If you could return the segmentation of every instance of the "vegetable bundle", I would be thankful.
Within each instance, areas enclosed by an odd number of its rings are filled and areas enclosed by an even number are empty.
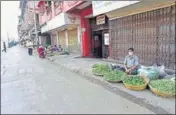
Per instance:
[[[145,82],[143,78],[138,76],[131,76],[129,77],[125,77],[123,81],[123,82],[127,84],[136,86],[140,86],[145,84]]]
[[[113,71],[111,71],[104,74],[104,79],[111,82],[117,82],[122,81],[122,80],[124,76],[124,72],[117,70]]]
[[[149,83],[150,86],[155,89],[163,93],[172,94],[170,95],[175,95],[176,90],[175,87],[175,82],[169,79],[161,79],[159,80],[154,80]]]
[[[96,68],[100,66],[101,65],[103,64],[95,64],[91,67],[94,68]]]
[[[110,69],[108,65],[106,64],[95,64],[93,67],[92,72],[96,75],[98,75],[103,76],[105,73],[110,71]]]

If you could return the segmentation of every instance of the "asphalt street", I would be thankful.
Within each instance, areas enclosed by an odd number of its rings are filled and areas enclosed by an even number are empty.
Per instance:
[[[19,46],[18,46],[8,49],[7,53],[1,53],[1,114],[34,114],[70,114],[79,114],[83,113],[92,114],[152,114],[154,113],[147,109],[113,93],[105,89],[98,85],[94,84],[72,72],[68,71],[57,65],[55,65],[47,60],[40,59],[34,56],[29,56],[27,53],[27,49]]]

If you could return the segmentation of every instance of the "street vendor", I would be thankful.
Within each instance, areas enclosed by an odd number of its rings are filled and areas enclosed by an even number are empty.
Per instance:
[[[134,48],[129,48],[128,50],[128,54],[125,58],[124,63],[124,71],[128,74],[132,75],[136,75],[137,73],[137,68],[139,64],[139,60],[137,56],[135,55],[134,54]]]

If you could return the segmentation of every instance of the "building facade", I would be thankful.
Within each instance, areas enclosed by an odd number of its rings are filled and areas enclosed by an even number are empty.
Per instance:
[[[146,65],[150,65],[155,63],[160,64],[164,64],[167,68],[171,69],[175,69],[175,23],[175,1],[173,0],[168,1],[164,0],[154,0],[152,1],[87,1],[39,1],[38,6],[40,10],[39,18],[41,27],[41,33],[46,34],[51,37],[51,45],[60,45],[66,50],[72,53],[80,54],[84,57],[95,57],[106,58],[116,60],[122,63],[129,47],[134,47],[136,55],[138,55],[140,59],[140,63]]]
[[[103,1],[100,3],[96,3],[98,2],[93,3],[93,8],[94,16],[102,14],[106,14],[109,18],[109,33],[110,39],[109,52],[109,58],[123,62],[125,56],[127,55],[129,47],[134,47],[136,55],[140,57],[140,63],[146,65],[151,65],[155,63],[161,65],[163,64],[167,68],[171,69],[175,69],[175,63],[176,65],[175,56],[175,7],[176,5],[174,1],[168,1],[162,0],[160,1],[154,0],[152,1],[139,1],[141,2],[136,1],[128,2],[121,4],[120,1]],[[118,7],[116,6],[121,5]]]
[[[39,26],[38,14],[38,10],[35,4],[38,4],[38,1],[30,1],[26,0],[22,0],[20,1],[20,5],[21,15],[19,16],[18,25],[18,33],[20,41],[24,42],[30,39],[31,40],[35,43],[33,44],[37,44],[38,40],[36,37],[36,35],[35,28],[39,34],[40,29]],[[37,27],[36,29],[35,24],[35,22]],[[35,14],[34,11],[34,7],[35,9]]]
[[[63,48],[71,53],[79,54],[85,56],[91,55],[90,54],[88,50],[89,48],[84,44],[89,44],[91,38],[90,37],[88,33],[90,30],[89,25],[90,24],[86,22],[85,16],[92,15],[92,11],[91,2],[85,1],[49,1],[51,2],[40,1],[38,5],[38,6],[40,10],[40,24],[46,24],[42,27],[41,28],[41,32],[42,34],[46,33],[50,35],[51,37],[51,41],[52,45],[61,45]],[[85,30],[87,31],[82,31]]]

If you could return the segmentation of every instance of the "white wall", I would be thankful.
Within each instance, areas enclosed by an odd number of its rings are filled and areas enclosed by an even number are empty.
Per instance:
[[[66,25],[71,24],[79,25],[80,23],[80,17],[78,16],[66,13],[62,12],[64,13],[61,13],[52,19],[48,22],[47,23],[44,27],[41,28],[41,31],[42,33],[54,30],[55,29],[59,28]]]
[[[123,7],[133,4],[138,2],[140,1],[92,1],[93,11],[93,15],[95,16],[109,12]]]

